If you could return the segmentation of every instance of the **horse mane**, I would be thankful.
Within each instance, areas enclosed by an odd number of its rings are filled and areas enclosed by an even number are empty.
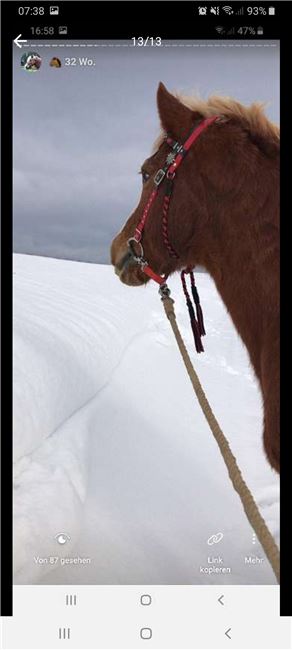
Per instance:
[[[251,141],[267,154],[271,154],[279,153],[280,131],[278,125],[268,119],[264,112],[265,106],[265,102],[255,102],[248,106],[242,104],[231,97],[214,95],[205,100],[197,96],[188,96],[178,93],[174,93],[177,99],[184,105],[193,111],[198,113],[204,118],[218,115],[222,117],[222,121],[232,121],[240,125],[243,130],[249,134]],[[165,138],[165,134],[161,133],[154,144],[156,150]]]

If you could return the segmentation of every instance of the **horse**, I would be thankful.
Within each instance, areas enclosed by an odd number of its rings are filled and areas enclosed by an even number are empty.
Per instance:
[[[141,286],[150,280],[142,265],[134,262],[138,254],[130,259],[128,242],[132,240],[138,224],[147,216],[143,232],[143,255],[154,272],[166,277],[184,267],[193,269],[200,264],[211,275],[218,291],[245,346],[261,390],[263,405],[263,445],[270,467],[280,473],[279,378],[279,128],[266,117],[263,105],[257,101],[248,107],[229,97],[212,96],[207,100],[170,93],[161,82],[157,92],[157,104],[161,127],[161,133],[155,143],[151,154],[141,166],[142,194],[138,205],[111,243],[111,261],[120,280],[127,285]],[[209,119],[209,123],[185,156],[183,163],[177,171],[168,212],[167,239],[162,224],[166,197],[160,191],[152,198],[158,171],[165,169],[165,161],[174,161],[169,155],[169,142],[175,142],[178,148],[203,121]]]

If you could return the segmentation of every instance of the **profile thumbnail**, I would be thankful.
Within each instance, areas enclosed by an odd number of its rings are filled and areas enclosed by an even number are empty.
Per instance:
[[[21,67],[29,72],[34,72],[40,69],[42,61],[41,57],[40,56],[37,52],[33,52],[29,51],[31,52],[26,52],[22,55],[21,60]]]

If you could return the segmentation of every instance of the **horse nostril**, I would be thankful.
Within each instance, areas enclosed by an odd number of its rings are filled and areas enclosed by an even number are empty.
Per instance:
[[[129,251],[128,251],[116,262],[115,267],[117,271],[118,272],[123,270],[128,266],[132,259],[132,253]]]

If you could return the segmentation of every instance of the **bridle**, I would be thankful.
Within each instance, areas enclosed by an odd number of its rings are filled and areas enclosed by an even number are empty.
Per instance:
[[[219,117],[213,116],[203,120],[199,125],[195,127],[185,142],[181,144],[169,137],[165,138],[167,143],[173,151],[167,156],[165,165],[156,172],[154,179],[154,188],[145,207],[141,218],[135,230],[134,236],[130,238],[127,242],[134,259],[141,267],[144,272],[155,281],[161,285],[165,282],[167,276],[162,276],[157,274],[153,271],[144,257],[143,247],[141,242],[143,233],[150,211],[152,205],[157,196],[163,182],[165,181],[165,189],[163,205],[162,227],[163,241],[171,257],[178,259],[179,256],[170,242],[168,235],[168,211],[173,188],[174,180],[178,169],[185,157],[191,147],[203,131]],[[135,244],[140,245],[140,254],[137,254],[134,248]]]
[[[145,258],[142,243],[143,232],[149,216],[150,211],[163,183],[165,188],[162,212],[162,230],[163,242],[169,253],[169,256],[179,260],[179,255],[169,240],[168,231],[168,215],[175,177],[178,169],[189,150],[202,132],[220,117],[216,115],[202,120],[199,125],[194,128],[185,142],[181,144],[177,141],[167,136],[166,143],[171,147],[172,151],[167,157],[164,166],[157,171],[154,177],[154,188],[150,195],[139,222],[135,229],[134,237],[129,238],[127,243],[129,248],[128,259],[137,263],[145,274],[160,285],[159,291],[161,295],[169,295],[170,292],[166,282],[168,275],[159,275],[152,269]],[[201,337],[205,334],[202,311],[200,305],[198,293],[195,285],[194,276],[192,269],[188,268],[181,271],[181,278],[184,292],[190,316],[197,352],[203,351],[203,347],[201,341]],[[197,320],[187,288],[185,278],[188,273],[191,279],[191,289],[196,308],[197,316]],[[135,249],[138,244],[139,252]]]

